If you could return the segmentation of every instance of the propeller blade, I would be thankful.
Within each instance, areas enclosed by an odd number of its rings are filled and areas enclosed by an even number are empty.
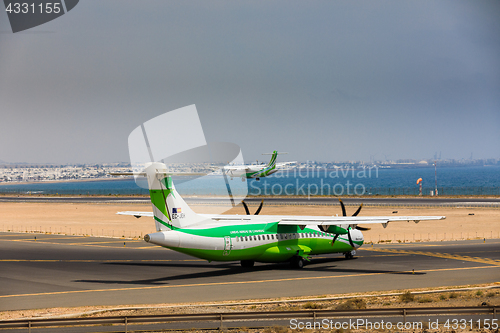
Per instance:
[[[343,215],[341,216],[346,216],[346,210],[344,204],[340,198],[338,198],[339,201],[341,206]]]
[[[263,198],[257,210],[254,214],[254,215],[258,215],[260,212],[263,206],[264,199]]]
[[[247,205],[243,200],[242,203],[246,212],[247,215],[250,215],[250,213]]]
[[[362,231],[372,230],[370,229],[372,228],[365,227],[356,226],[355,229]]]
[[[361,203],[361,204],[354,214],[351,216],[357,216],[359,213],[363,205],[363,203]]]
[[[352,240],[350,232],[350,227],[348,230],[348,234],[347,232],[349,242],[352,247],[355,248],[355,246]]]
[[[333,239],[332,242],[331,246],[332,245],[333,246],[336,240],[339,236],[341,234],[336,234]]]

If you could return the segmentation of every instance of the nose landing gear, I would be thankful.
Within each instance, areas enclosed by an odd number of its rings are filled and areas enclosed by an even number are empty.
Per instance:
[[[346,252],[344,253],[345,259],[353,259],[355,254],[357,253],[355,252],[357,251],[353,250],[349,252]]]

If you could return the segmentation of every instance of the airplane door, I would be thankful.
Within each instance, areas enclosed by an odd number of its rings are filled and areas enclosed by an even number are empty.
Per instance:
[[[225,256],[229,255],[232,247],[231,238],[230,236],[225,236],[224,239],[224,248],[223,255]]]

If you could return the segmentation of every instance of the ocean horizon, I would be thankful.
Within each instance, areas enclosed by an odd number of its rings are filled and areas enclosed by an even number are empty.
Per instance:
[[[423,195],[435,194],[436,178],[433,168],[397,169],[384,169],[380,168],[327,170],[326,169],[293,169],[286,172],[278,172],[271,176],[262,178],[258,181],[254,179],[247,180],[246,185],[238,177],[229,183],[237,185],[233,190],[239,192],[234,194],[241,194],[248,190],[248,195],[275,195],[286,196],[303,195],[307,196],[330,195],[419,195],[419,187],[416,183],[418,179],[422,177],[422,191]],[[71,181],[59,181],[28,183],[0,183],[0,194],[21,194],[102,195],[145,195],[150,194],[143,181],[139,187],[133,179],[117,179],[91,179]],[[500,166],[495,166],[481,167],[445,167],[437,169],[437,186],[439,195],[500,195]],[[175,177],[174,182],[179,193],[186,195],[228,195],[223,176],[206,176],[197,178],[191,177]]]

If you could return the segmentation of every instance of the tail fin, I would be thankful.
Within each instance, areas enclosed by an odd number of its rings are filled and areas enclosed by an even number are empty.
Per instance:
[[[150,164],[145,168],[145,172],[148,182],[150,196],[153,208],[153,212],[157,231],[182,228],[200,222],[205,219],[193,211],[191,209],[176,190],[170,175],[165,172],[166,166],[162,163],[155,162]]]
[[[267,167],[273,167],[277,164],[276,163],[278,153],[275,149],[271,155],[272,155],[270,160],[268,164],[267,163]]]

